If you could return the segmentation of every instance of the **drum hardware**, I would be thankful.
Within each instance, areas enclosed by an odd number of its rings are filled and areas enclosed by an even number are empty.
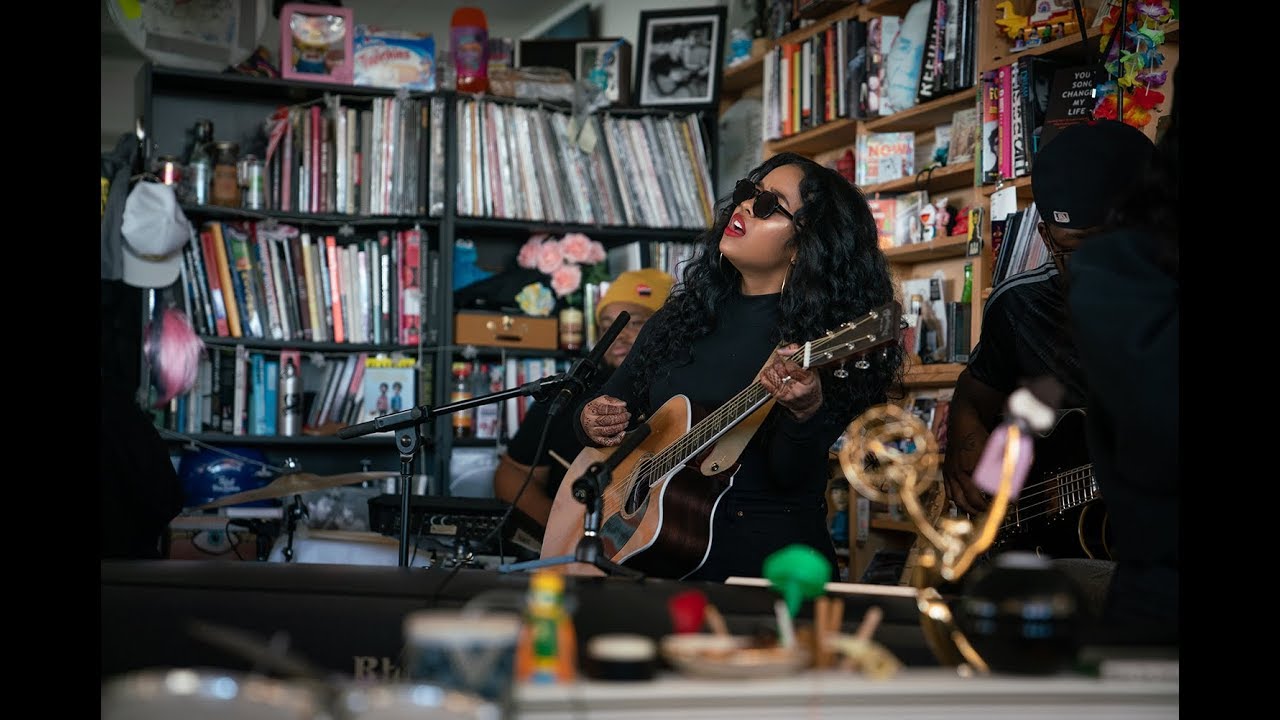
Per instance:
[[[278,499],[307,492],[363,483],[367,481],[397,476],[395,472],[360,472],[326,476],[321,476],[309,473],[291,473],[283,475],[264,487],[225,496],[195,508],[201,510],[210,509],[269,499]]]
[[[293,545],[294,538],[298,523],[301,518],[309,516],[309,512],[302,500],[301,494],[295,494],[292,502],[286,512],[286,523],[287,541],[283,553],[286,562],[291,562],[294,556]]]
[[[253,518],[235,518],[228,520],[228,526],[243,527],[256,536],[256,560],[264,562],[268,560],[273,542],[280,532],[281,520],[265,520]]]

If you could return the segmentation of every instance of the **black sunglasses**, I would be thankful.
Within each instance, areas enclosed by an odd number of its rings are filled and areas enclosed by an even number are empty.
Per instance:
[[[780,212],[794,224],[794,215],[781,206],[779,198],[774,192],[758,188],[756,184],[748,179],[742,179],[736,183],[732,197],[732,204],[736,206],[750,199],[756,198],[752,209],[755,218],[764,219],[772,215],[775,211]]]

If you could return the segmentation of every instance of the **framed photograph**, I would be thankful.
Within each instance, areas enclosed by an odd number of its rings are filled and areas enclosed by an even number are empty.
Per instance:
[[[353,11],[349,8],[299,3],[286,3],[280,10],[280,44],[281,74],[283,78],[343,84],[352,84],[354,75],[354,33]]]
[[[416,405],[416,372],[411,363],[403,365],[384,361],[376,365],[372,361],[366,367],[363,378],[363,402],[357,422],[371,421],[380,416],[410,409]]]
[[[631,52],[631,45],[624,40],[620,44],[617,38],[576,42],[575,50],[575,80],[592,80],[591,74],[598,70],[602,71],[606,79],[605,96],[612,105],[625,105],[630,104]]]
[[[722,6],[698,8],[641,12],[638,39],[638,97],[640,106],[675,106],[704,109],[715,108],[719,99],[725,32],[726,7]]]

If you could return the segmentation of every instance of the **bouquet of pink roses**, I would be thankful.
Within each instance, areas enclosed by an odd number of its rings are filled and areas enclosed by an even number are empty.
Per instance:
[[[517,259],[518,266],[528,269],[536,269],[548,277],[551,291],[568,306],[581,307],[581,289],[584,283],[605,281],[609,279],[606,262],[606,253],[602,244],[581,233],[569,233],[558,239],[546,234],[533,234],[520,249]],[[550,299],[549,295],[539,298],[543,293],[542,283],[538,283],[539,288],[525,288],[518,297],[524,310],[530,314],[548,314],[550,307],[539,313]],[[532,308],[525,308],[521,295],[529,298]]]

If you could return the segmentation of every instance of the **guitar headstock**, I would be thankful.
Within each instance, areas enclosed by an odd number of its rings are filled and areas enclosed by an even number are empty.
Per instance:
[[[820,367],[861,354],[880,346],[898,340],[900,333],[901,307],[895,300],[870,311],[861,317],[840,326],[823,337],[805,343],[795,355],[803,368]]]

